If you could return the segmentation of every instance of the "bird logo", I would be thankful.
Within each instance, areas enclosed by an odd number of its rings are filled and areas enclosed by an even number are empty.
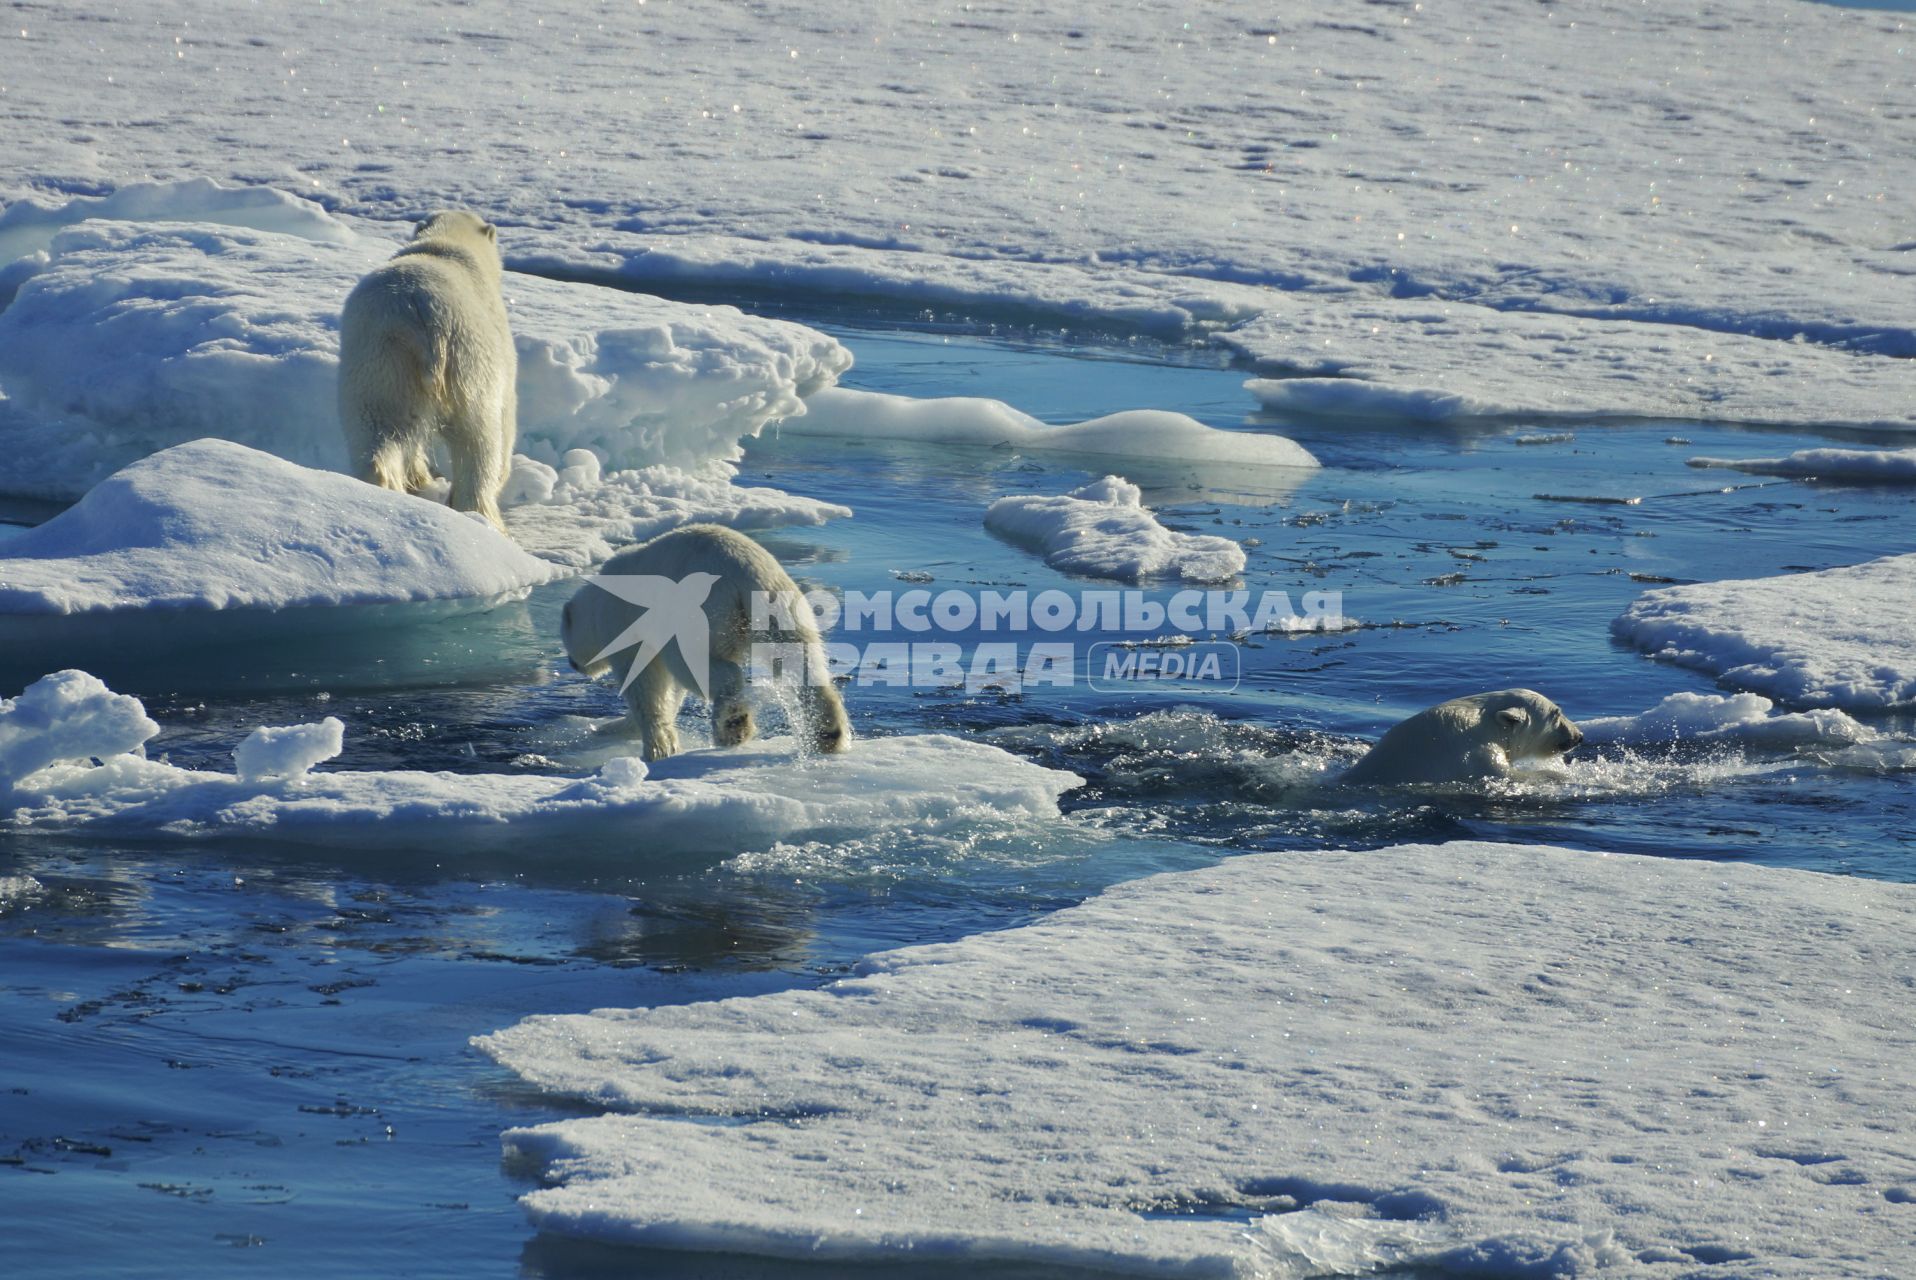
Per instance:
[[[639,607],[643,612],[592,660],[595,665],[634,645],[638,648],[619,689],[622,694],[648,665],[662,654],[668,644],[675,644],[684,667],[700,697],[709,698],[710,625],[703,606],[719,576],[705,572],[694,572],[679,580],[655,575],[593,575],[586,580],[620,599]]]

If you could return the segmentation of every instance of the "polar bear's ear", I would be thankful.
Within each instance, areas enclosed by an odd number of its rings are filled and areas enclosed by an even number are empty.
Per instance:
[[[488,240],[496,243],[497,238],[495,225],[488,222],[482,224],[482,232]]]
[[[1503,709],[1497,713],[1500,720],[1513,726],[1521,726],[1527,724],[1529,720],[1529,714],[1524,709],[1512,707]]]

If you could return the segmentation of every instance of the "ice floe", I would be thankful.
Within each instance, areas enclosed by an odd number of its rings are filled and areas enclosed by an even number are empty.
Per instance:
[[[757,12],[621,12],[593,32],[584,58],[558,0],[527,0],[525,38],[489,53],[424,9],[365,24],[328,5],[276,16],[272,40],[227,48],[197,69],[187,46],[153,57],[151,30],[41,9],[8,77],[12,131],[0,198],[107,189],[159,172],[278,183],[316,196],[343,218],[407,218],[433,203],[485,203],[521,265],[663,288],[723,290],[927,311],[1221,339],[1270,372],[1352,375],[1386,387],[1451,391],[1503,409],[1806,422],[1916,421],[1895,356],[1916,352],[1907,303],[1908,230],[1893,214],[1913,143],[1883,121],[1883,85],[1902,83],[1907,16],[1792,4],[1763,9],[1723,0],[1605,25],[1518,0],[1364,17],[1286,2],[1253,23],[1223,7],[1186,16],[1168,48],[1151,10],[1100,2],[1069,13],[974,13],[958,28],[931,11],[898,12],[883,42],[839,26],[800,39],[789,22]],[[315,100],[390,107],[303,132],[230,105],[287,93],[287,48],[328,51],[294,70]],[[154,127],[75,130],[52,104],[104,65],[115,67],[112,94]],[[668,92],[631,94],[626,49],[671,46]],[[526,156],[479,177],[473,161],[507,117]],[[1739,66],[1738,78],[1684,77],[1646,92],[1641,68]],[[673,139],[669,165],[644,148],[580,150],[578,138]],[[1591,133],[1582,114],[1590,101],[1629,103],[1619,127]],[[187,0],[154,0],[145,10],[166,27],[198,17]],[[741,58],[756,69],[721,102],[704,88],[731,81]],[[526,74],[570,91],[527,94]],[[1429,92],[1430,67],[1447,67],[1442,93]],[[961,128],[944,108],[967,103]]]
[[[234,751],[235,771],[241,782],[254,783],[276,778],[302,782],[316,766],[336,757],[343,751],[344,722],[330,715],[320,722],[287,726],[263,726],[252,731]]]
[[[1500,1275],[1669,1274],[1720,1260],[1772,1277],[1874,1276],[1907,1248],[1897,1200],[1916,1172],[1895,1120],[1910,1108],[1900,1081],[1916,1032],[1883,1012],[1902,1001],[1916,888],[1815,873],[1459,841],[1372,851],[1256,855],[1125,885],[1024,928],[874,956],[828,987],[681,1006],[536,1017],[476,1042],[535,1085],[615,1110],[507,1132],[506,1151],[549,1183],[522,1200],[542,1230],[609,1241],[822,1260],[1023,1261],[1155,1275],[1305,1277],[1392,1270]]]
[[[580,450],[591,463],[575,462],[558,470],[524,457],[517,458],[505,518],[514,538],[527,549],[556,565],[575,570],[603,561],[620,549],[687,523],[715,523],[746,530],[790,526],[815,526],[853,514],[850,508],[767,487],[737,484],[735,466],[720,460],[689,468],[656,465],[601,474],[591,452]]]
[[[1158,410],[1130,410],[1070,425],[1051,426],[998,400],[973,397],[915,398],[832,386],[807,398],[805,415],[783,422],[778,430],[781,435],[824,436],[1013,448],[1134,459],[1313,469],[1318,463],[1308,451],[1285,437],[1211,427],[1184,414]]]
[[[334,401],[338,312],[353,283],[397,246],[379,239],[314,240],[282,232],[212,224],[86,221],[58,230],[0,317],[0,386],[7,398],[0,439],[13,461],[0,480],[6,493],[73,499],[112,470],[169,445],[214,434],[311,466],[342,470],[346,461]],[[738,442],[774,420],[803,412],[803,395],[831,382],[852,360],[835,340],[801,325],[746,316],[729,307],[692,307],[608,289],[509,275],[506,288],[519,355],[520,449],[549,466],[574,449],[591,449],[607,467],[695,467],[738,457]]]
[[[20,780],[61,762],[109,758],[139,751],[145,742],[160,731],[137,698],[112,693],[96,678],[74,669],[48,675],[32,684],[17,698],[0,700],[0,793]]]
[[[1058,797],[1080,783],[1076,776],[1020,760],[998,748],[939,735],[861,739],[845,754],[826,757],[797,754],[789,739],[762,740],[737,749],[693,751],[652,764],[617,756],[588,776],[312,769],[339,749],[340,721],[256,731],[239,746],[237,774],[188,769],[145,757],[143,745],[159,731],[137,699],[113,693],[90,674],[67,670],[39,680],[15,700],[0,702],[0,830],[87,831],[129,838],[199,840],[233,837],[353,849],[431,849],[452,854],[535,850],[541,864],[562,864],[574,856],[713,860],[783,842],[861,837],[905,827],[921,833],[960,831],[986,824],[1056,819]]]
[[[1456,418],[1497,416],[1510,411],[1497,404],[1454,391],[1385,385],[1349,377],[1298,377],[1278,379],[1261,378],[1248,380],[1244,385],[1266,409],[1301,415],[1358,418],[1381,421],[1442,422]]]
[[[1242,572],[1247,559],[1242,547],[1228,538],[1175,532],[1164,527],[1150,508],[1144,507],[1140,488],[1117,476],[1107,476],[1062,496],[1011,496],[995,500],[985,513],[984,526],[1003,537],[1040,548],[1048,564],[1063,571],[1130,582],[1167,576],[1203,583],[1227,582]]]
[[[1727,696],[1678,692],[1639,714],[1579,720],[1588,750],[1612,745],[1639,748],[1685,744],[1707,745],[1730,744],[1758,749],[1787,750],[1803,747],[1844,747],[1874,741],[1880,733],[1840,710],[1828,707],[1799,712],[1779,712],[1769,698],[1747,692]]]
[[[1752,474],[1862,483],[1916,483],[1916,448],[1880,450],[1861,450],[1829,447],[1799,450],[1784,456],[1737,459],[1710,457],[1692,457],[1687,464],[1698,468],[1729,469]]]
[[[251,228],[332,244],[351,245],[357,238],[351,228],[315,203],[269,186],[224,186],[203,176],[170,182],[131,182],[103,196],[77,196],[51,203],[31,197],[13,202],[0,211],[0,269],[14,265],[18,259],[32,257],[34,261],[20,264],[11,277],[13,284],[42,268],[57,231],[83,221],[190,222]],[[0,285],[0,308],[12,298],[13,286]]]
[[[70,644],[90,638],[126,651],[162,637],[170,647],[276,631],[287,634],[357,627],[396,620],[406,608],[419,619],[484,608],[518,597],[559,574],[552,565],[525,552],[479,520],[429,501],[367,485],[351,477],[310,469],[231,441],[204,439],[168,448],[132,464],[97,485],[78,504],[0,546],[0,639],[11,667],[42,651],[56,663]]]
[[[1916,703],[1916,627],[1911,627],[1911,602],[1916,600],[1916,554],[1905,554],[1829,570],[1665,587],[1643,593],[1611,626],[1617,636],[1660,659],[1708,672],[1726,686],[1758,693],[1793,706],[1844,708],[1851,711],[1881,710]]]

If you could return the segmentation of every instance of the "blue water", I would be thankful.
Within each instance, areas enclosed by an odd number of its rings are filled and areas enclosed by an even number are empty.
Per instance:
[[[1022,699],[919,689],[852,689],[847,696],[860,735],[933,730],[980,737],[1087,777],[1070,826],[1039,838],[1013,827],[940,842],[904,836],[685,867],[608,866],[596,881],[540,870],[540,850],[483,865],[444,851],[390,861],[227,846],[213,851],[0,835],[0,875],[33,874],[48,893],[0,913],[0,1192],[9,1210],[8,1274],[113,1276],[254,1274],[797,1275],[800,1269],[582,1248],[529,1233],[498,1160],[498,1131],[566,1113],[468,1049],[466,1038],[534,1013],[677,1001],[823,980],[871,950],[1017,925],[1118,881],[1247,851],[1482,837],[1758,862],[1916,880],[1916,809],[1906,776],[1725,752],[1571,769],[1569,779],[1471,798],[1353,796],[1323,778],[1402,714],[1459,692],[1527,683],[1554,695],[1575,718],[1638,712],[1672,691],[1713,689],[1699,674],[1652,662],[1609,639],[1608,623],[1651,580],[1744,576],[1839,564],[1909,547],[1909,490],[1762,482],[1684,467],[1692,454],[1771,454],[1828,442],[1828,434],[1658,423],[1580,427],[1566,444],[1516,445],[1518,433],[1275,421],[1254,413],[1241,376],[1198,354],[1139,345],[1086,352],[1043,339],[838,330],[859,358],[848,385],[920,395],[990,394],[1057,422],[1138,406],[1179,409],[1226,428],[1291,434],[1327,465],[1292,476],[1126,465],[1170,525],[1255,540],[1245,583],[1255,589],[1336,590],[1364,630],[1249,642],[1236,688],[1030,690]],[[158,665],[141,653],[103,659],[98,674],[145,699],[175,762],[222,767],[247,728],[337,714],[350,725],[344,766],[543,771],[557,726],[619,710],[611,691],[566,671],[554,640],[563,584],[495,614],[394,635]],[[983,505],[1006,492],[1059,493],[1103,472],[1094,461],[1018,452],[771,437],[748,448],[745,477],[850,505],[857,519],[763,538],[803,582],[839,589],[1089,588],[983,531]],[[1538,500],[1540,494],[1643,498],[1628,508]],[[39,672],[5,672],[7,693]]]

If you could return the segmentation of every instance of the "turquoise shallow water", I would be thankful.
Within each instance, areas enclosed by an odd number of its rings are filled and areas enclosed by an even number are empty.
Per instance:
[[[1241,852],[1473,836],[1767,863],[1916,880],[1916,810],[1905,775],[1727,752],[1572,768],[1568,778],[1483,796],[1365,797],[1323,785],[1323,776],[1406,711],[1463,691],[1527,683],[1554,695],[1575,718],[1628,713],[1711,682],[1613,643],[1607,624],[1652,579],[1708,579],[1845,563],[1908,548],[1909,490],[1743,481],[1683,466],[1692,454],[1774,454],[1829,441],[1823,435],[1661,423],[1576,427],[1571,441],[1519,446],[1520,429],[1468,432],[1263,418],[1231,370],[1155,347],[1086,352],[1039,339],[841,330],[860,361],[848,385],[917,395],[992,394],[1055,422],[1137,407],[1176,408],[1223,427],[1291,434],[1327,465],[1291,476],[1125,465],[1173,527],[1252,539],[1247,587],[1337,591],[1364,629],[1333,636],[1253,638],[1236,688],[1030,690],[1022,699],[921,689],[855,689],[847,695],[861,735],[933,730],[981,737],[1088,777],[1063,830],[982,829],[962,839],[878,838],[862,844],[666,866],[609,862],[597,876],[542,870],[540,849],[482,864],[446,849],[398,859],[232,847],[195,850],[0,836],[0,876],[33,874],[48,892],[0,913],[0,1179],[20,1275],[287,1274],[784,1274],[788,1269],[581,1249],[530,1235],[497,1158],[499,1129],[565,1114],[466,1048],[466,1038],[534,1013],[681,1000],[822,980],[871,950],[1017,925],[1118,881]],[[613,694],[566,671],[554,640],[565,585],[493,614],[393,636],[287,646],[254,662],[158,664],[125,654],[99,673],[146,700],[176,763],[219,765],[250,726],[340,715],[350,727],[343,767],[542,770],[573,717],[613,715]],[[1097,461],[1011,451],[770,437],[748,448],[745,477],[853,506],[855,520],[764,537],[802,581],[835,589],[1092,589],[984,532],[982,508],[1003,493],[1060,493],[1102,473]],[[1538,494],[1643,498],[1629,508],[1538,500]],[[7,672],[6,693],[39,672]]]

